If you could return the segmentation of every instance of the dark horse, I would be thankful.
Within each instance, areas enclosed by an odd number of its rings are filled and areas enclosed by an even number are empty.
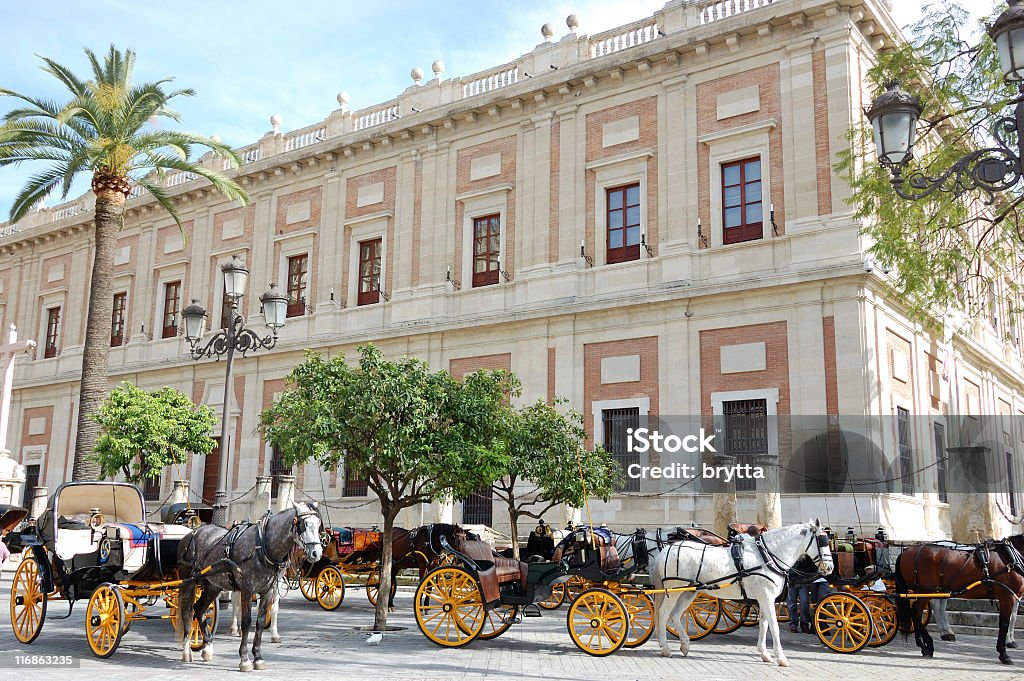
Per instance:
[[[1006,638],[1011,615],[1024,591],[1024,562],[1020,550],[1024,545],[1024,537],[1018,535],[1002,541],[988,541],[978,545],[924,544],[908,548],[896,559],[895,572],[897,594],[948,594],[952,597],[970,599],[993,599],[999,603],[999,629],[996,646],[1000,661],[1005,664],[1013,664],[1006,652]],[[923,611],[928,602],[928,598],[911,599],[897,595],[897,614],[901,630],[908,632],[912,626],[916,642],[925,657],[932,657],[934,652],[933,640],[922,621]]]
[[[204,613],[223,590],[240,591],[241,616],[240,672],[266,668],[261,653],[262,634],[272,593],[276,588],[293,546],[301,546],[309,560],[316,562],[321,558],[323,547],[321,543],[321,521],[315,504],[298,503],[273,515],[269,514],[256,523],[242,523],[230,529],[215,525],[201,525],[180,543],[178,553],[179,573],[185,578],[179,589],[179,617],[176,629],[184,638],[182,661],[192,662],[192,653],[188,634],[192,626],[200,626],[203,638],[202,659],[207,662],[213,658],[211,634],[203,624],[198,624],[194,613]],[[259,594],[259,608],[250,662],[247,647],[249,630],[252,625],[251,605],[254,594]],[[198,588],[203,590],[197,601],[195,595]]]
[[[418,527],[411,530],[397,527],[393,528],[392,551],[391,586],[388,603],[389,610],[394,610],[394,598],[397,586],[396,579],[398,572],[403,569],[417,569],[421,579],[430,569],[436,565],[445,553],[442,542],[442,536],[452,548],[458,548],[468,534],[458,525],[435,523]],[[306,568],[305,574],[314,577],[325,567],[331,564],[342,566],[369,565],[379,563],[381,556],[381,542],[376,540],[360,550],[344,555],[339,554],[338,547],[335,542],[329,542],[322,558],[319,562],[313,560],[314,566]],[[363,531],[350,528],[353,533]]]

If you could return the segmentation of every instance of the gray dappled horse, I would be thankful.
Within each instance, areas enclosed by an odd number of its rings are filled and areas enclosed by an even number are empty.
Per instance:
[[[197,622],[195,613],[203,614],[223,590],[239,591],[242,614],[239,670],[244,672],[266,668],[261,653],[262,635],[273,594],[293,546],[300,545],[309,561],[316,562],[322,557],[321,523],[316,504],[293,503],[292,507],[267,516],[255,523],[243,523],[229,529],[216,525],[202,525],[180,543],[178,553],[179,573],[185,578],[179,589],[179,620],[176,629],[184,637],[182,661],[192,662],[192,653],[188,634],[192,626],[200,626],[203,639],[202,659],[209,662],[213,656],[211,634],[203,622]],[[247,648],[249,630],[252,625],[251,603],[254,594],[260,595],[251,660]],[[199,599],[195,598],[196,588],[203,589]]]

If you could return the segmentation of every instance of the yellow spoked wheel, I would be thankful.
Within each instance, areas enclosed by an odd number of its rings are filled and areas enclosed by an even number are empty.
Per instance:
[[[814,612],[813,619],[815,631],[823,644],[834,651],[848,654],[857,652],[865,647],[872,639],[872,620],[868,608],[863,601],[849,593],[838,592],[830,594],[821,600]]]
[[[216,599],[208,607],[201,620],[205,628],[207,626],[211,640],[216,632],[218,621],[218,612]],[[201,651],[204,646],[202,631],[195,621],[193,621],[190,633],[190,646],[193,651]],[[201,593],[201,589],[196,588],[196,599],[197,603]]]
[[[571,602],[589,587],[586,579],[578,575],[574,575],[565,582],[566,595]]]
[[[370,603],[375,606],[377,602],[380,586],[380,577],[378,572],[373,572],[367,576],[366,589],[367,597]],[[393,597],[397,591],[397,580],[393,580],[391,586],[391,593]]]
[[[566,597],[566,586],[564,582],[563,583],[553,584],[551,588],[551,595],[549,599],[543,601],[539,601],[537,605],[546,610],[554,610],[561,606]]]
[[[316,579],[315,590],[317,603],[325,610],[332,611],[338,609],[344,600],[345,592],[345,584],[343,574],[337,567],[330,565],[320,571]]]
[[[886,645],[892,641],[898,632],[898,622],[895,604],[888,596],[880,594],[868,594],[861,597],[861,599],[867,607],[872,621],[872,634],[867,646],[878,647]]]
[[[743,618],[741,621],[742,626],[749,627],[758,625],[760,616],[760,612],[759,605],[755,602],[750,602],[742,611]]]
[[[119,590],[109,583],[104,583],[95,590],[90,598],[85,617],[85,625],[89,647],[95,655],[101,658],[109,658],[116,650],[124,633],[123,626],[125,615],[124,604]]]
[[[517,615],[517,606],[507,605],[502,605],[486,612],[484,619],[484,625],[477,638],[485,640],[496,638],[505,632],[515,623]]]
[[[317,601],[316,590],[316,579],[318,575],[312,571],[308,574],[304,572],[302,567],[297,572],[296,578],[298,583],[298,587],[300,592],[307,601]]]
[[[688,608],[683,612],[681,619],[690,640],[697,640],[703,638],[713,632],[720,617],[720,600],[703,592],[698,592]],[[667,624],[666,628],[669,633],[678,638],[679,634],[671,624]]]
[[[743,621],[746,617],[746,612],[747,604],[741,601],[729,600],[720,600],[719,604],[720,616],[712,633],[719,634],[727,634],[735,631],[743,625]]]
[[[589,655],[598,656],[606,656],[620,649],[625,643],[629,635],[629,618],[626,606],[620,598],[610,591],[603,589],[588,589],[579,595],[570,606],[567,617],[567,626],[571,638],[578,647]]]
[[[30,644],[37,638],[42,629],[47,607],[47,595],[42,589],[38,565],[34,558],[26,558],[21,563],[15,573],[11,589],[10,606],[10,617],[15,636],[21,643]]]
[[[653,635],[655,618],[654,601],[649,595],[641,591],[630,591],[621,592],[617,594],[625,605],[628,615],[628,637],[623,645],[628,648],[634,648],[642,645]]]
[[[417,624],[423,634],[435,644],[445,647],[461,647],[473,641],[482,631],[485,621],[482,592],[473,574],[460,567],[446,566],[435,569],[427,574],[418,586],[415,596],[415,613]]]

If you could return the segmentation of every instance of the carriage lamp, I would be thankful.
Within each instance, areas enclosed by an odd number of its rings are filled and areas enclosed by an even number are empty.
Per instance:
[[[988,34],[996,44],[1002,71],[1006,82],[1017,86],[1019,93],[1013,115],[997,118],[990,133],[995,145],[969,152],[944,171],[935,176],[929,176],[918,169],[908,169],[912,159],[917,125],[922,112],[920,100],[900,87],[898,82],[890,82],[864,113],[873,128],[875,145],[879,163],[890,170],[892,187],[898,196],[910,200],[924,199],[939,190],[959,196],[976,189],[983,190],[991,200],[993,194],[1016,186],[1023,176],[1022,161],[1024,154],[1024,37],[1024,0],[1008,0],[1008,7],[988,29]]]
[[[90,510],[90,514],[89,524],[92,529],[98,529],[104,525],[105,519],[99,508],[92,508]]]
[[[232,260],[221,267],[224,283],[224,296],[234,301],[243,296],[247,281],[249,271],[241,260],[237,255],[233,255]]]

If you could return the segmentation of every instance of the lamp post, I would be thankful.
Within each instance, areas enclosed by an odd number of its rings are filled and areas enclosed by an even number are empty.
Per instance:
[[[230,303],[230,315],[225,328],[213,335],[206,343],[201,345],[207,313],[195,298],[182,311],[186,337],[194,360],[225,357],[226,363],[217,487],[214,500],[214,522],[224,525],[227,521],[227,462],[230,456],[228,433],[228,421],[233,361],[235,352],[241,352],[243,357],[249,352],[261,349],[270,349],[276,346],[278,329],[284,326],[288,300],[272,282],[268,291],[260,296],[265,324],[272,333],[262,338],[254,330],[244,327],[244,320],[238,312],[240,300],[244,294],[248,275],[248,270],[237,255],[222,267],[225,300]]]
[[[894,190],[901,197],[910,200],[924,199],[939,190],[959,196],[974,189],[980,189],[991,195],[1014,187],[1024,176],[1022,161],[1024,157],[1024,0],[1008,0],[1008,7],[988,29],[988,33],[996,44],[1005,81],[1017,86],[1019,93],[1013,115],[998,118],[991,131],[996,145],[968,153],[939,175],[930,177],[918,169],[907,168],[912,159],[917,124],[922,112],[919,99],[902,89],[897,82],[886,83],[886,90],[875,99],[865,113],[873,128],[877,155],[881,165],[889,169]]]

